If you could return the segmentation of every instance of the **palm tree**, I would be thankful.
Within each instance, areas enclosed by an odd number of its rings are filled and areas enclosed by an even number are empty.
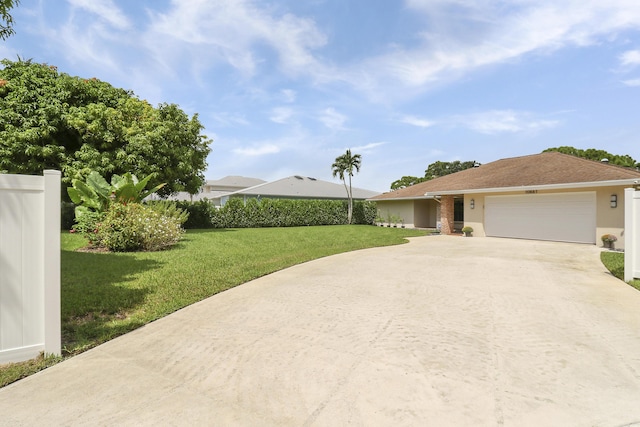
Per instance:
[[[351,181],[354,171],[359,172],[361,164],[361,154],[352,154],[350,149],[347,149],[345,154],[338,156],[332,166],[333,177],[339,177],[343,182],[348,198],[348,223],[351,225],[353,209],[353,202]],[[347,187],[345,176],[345,174],[348,175],[349,181],[349,186]]]

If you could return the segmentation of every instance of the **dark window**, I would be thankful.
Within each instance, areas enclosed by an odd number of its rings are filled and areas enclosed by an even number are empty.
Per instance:
[[[464,221],[464,200],[462,199],[454,199],[454,221],[458,221],[460,222]]]

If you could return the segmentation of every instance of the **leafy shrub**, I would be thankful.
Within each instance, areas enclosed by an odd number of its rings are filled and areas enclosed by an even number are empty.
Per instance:
[[[185,210],[178,207],[176,202],[168,201],[156,201],[145,204],[154,211],[166,217],[175,219],[181,225],[185,224],[189,217],[189,213]]]
[[[100,237],[98,234],[98,226],[105,217],[106,213],[94,211],[87,211],[76,219],[76,224],[72,228],[72,232],[78,232],[88,239],[89,243],[93,246],[99,246],[100,242]]]
[[[241,198],[232,198],[220,209],[215,209],[210,210],[211,227],[218,228],[286,227],[320,225],[334,225],[347,224],[347,202],[340,200],[312,200],[290,199],[250,199],[245,203]],[[354,203],[353,224],[374,224],[376,212],[376,206],[374,202],[358,201]]]
[[[212,228],[212,218],[217,209],[209,200],[202,200],[194,202],[183,201],[177,202],[177,207],[188,213],[188,219],[184,224],[184,228],[189,229],[197,229]]]
[[[151,208],[137,203],[123,204],[116,203],[111,206],[97,229],[98,245],[105,247],[112,251],[118,252],[143,250],[148,251],[157,251],[173,245],[180,240],[183,231],[178,218],[165,216]]]

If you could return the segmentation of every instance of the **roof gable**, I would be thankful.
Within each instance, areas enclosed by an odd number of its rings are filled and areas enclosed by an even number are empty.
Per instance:
[[[447,192],[458,191],[463,192],[473,190],[551,185],[591,183],[640,179],[640,171],[585,159],[557,152],[545,152],[540,154],[503,159],[421,183],[402,189],[376,196],[373,200],[422,197],[427,193]]]

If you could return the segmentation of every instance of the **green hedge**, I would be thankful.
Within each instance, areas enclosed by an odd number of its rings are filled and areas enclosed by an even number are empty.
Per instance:
[[[243,228],[308,226],[315,225],[338,225],[347,223],[347,201],[331,200],[273,199],[249,199],[245,204],[242,199],[232,198],[222,207],[218,209],[208,201],[186,202],[177,202],[177,206],[189,213],[189,218],[183,226],[188,229],[199,228]],[[374,202],[354,201],[353,224],[374,224],[377,210]]]

